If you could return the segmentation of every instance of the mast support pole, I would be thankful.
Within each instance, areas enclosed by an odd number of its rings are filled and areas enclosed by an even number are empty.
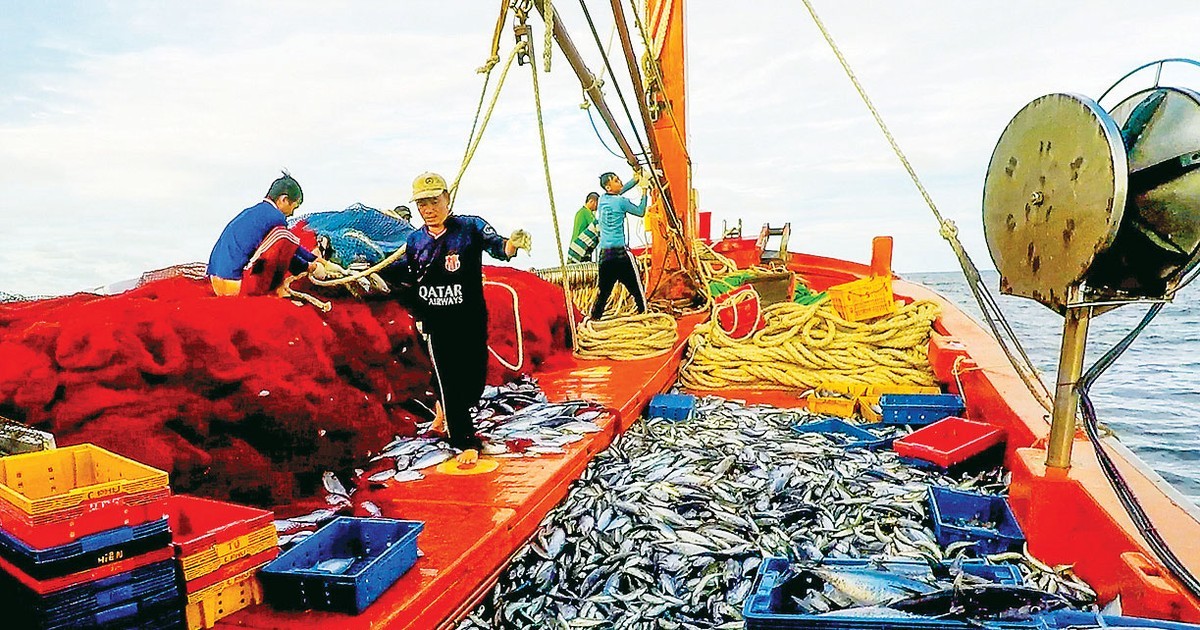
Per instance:
[[[1046,462],[1048,468],[1070,469],[1072,447],[1076,431],[1076,420],[1079,398],[1076,386],[1082,374],[1087,334],[1092,310],[1090,306],[1068,307],[1064,317],[1064,327],[1060,353]],[[1079,290],[1078,286],[1069,290],[1068,303],[1078,303]]]
[[[548,18],[543,14],[543,19],[553,19],[553,36],[580,81],[585,92],[596,107],[609,131],[615,139],[630,168],[636,170],[639,165],[638,157],[624,136],[604,98],[597,78],[587,67],[557,14],[552,11],[553,15]],[[543,10],[542,2],[533,2],[540,14]]]

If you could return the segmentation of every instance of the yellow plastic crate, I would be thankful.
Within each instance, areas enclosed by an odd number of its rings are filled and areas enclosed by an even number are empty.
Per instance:
[[[843,318],[849,321],[860,321],[894,313],[897,309],[890,277],[869,277],[829,287],[826,291],[834,307]]]
[[[58,449],[16,455],[0,458],[0,498],[24,513],[32,516],[45,514],[97,502],[106,502],[135,493],[169,487],[168,473],[115,454],[92,444],[85,444]]]
[[[237,560],[260,553],[278,545],[278,534],[274,524],[269,524],[248,534],[218,543],[202,551],[180,558],[185,583],[201,577]]]
[[[855,400],[851,398],[825,397],[821,397],[813,395],[809,395],[807,399],[808,406],[808,410],[815,414],[830,415],[845,418],[849,418],[854,415],[855,407]]]
[[[200,630],[214,627],[218,621],[238,611],[263,602],[263,589],[255,573],[262,567],[256,567],[243,573],[187,596],[186,617],[189,630]]]
[[[828,392],[841,394],[853,397],[861,396],[869,392],[870,385],[863,383],[846,381],[844,382],[825,382],[818,385],[815,389],[820,392]]]
[[[943,393],[940,387],[887,384],[879,384],[869,386],[866,394],[877,398],[885,394],[939,394]]]
[[[877,395],[873,396],[868,395],[857,398],[859,413],[862,418],[864,423],[877,423],[882,421],[882,414],[874,409],[871,405],[878,406],[881,397]]]

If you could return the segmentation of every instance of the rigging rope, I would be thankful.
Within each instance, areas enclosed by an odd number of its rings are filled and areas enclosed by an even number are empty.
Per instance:
[[[661,313],[644,313],[598,320],[588,320],[579,325],[579,336],[575,356],[582,359],[606,359],[622,361],[656,357],[670,352],[678,338],[677,323],[671,316]]]
[[[452,208],[458,186],[469,164],[478,148],[480,142],[492,115],[500,93],[512,64],[519,54],[527,49],[528,43],[523,39],[517,43],[510,54],[499,79],[481,126],[478,126],[480,119],[478,109],[472,128],[471,135],[468,139],[468,145],[456,177],[451,187],[450,194]],[[487,83],[490,79],[491,70],[488,70],[483,92],[486,93]],[[481,94],[480,106],[483,101],[483,94]],[[478,134],[474,133],[477,126]]]
[[[901,307],[895,314],[866,322],[850,322],[840,317],[827,299],[810,305],[783,302],[767,306],[762,313],[765,327],[744,340],[733,339],[712,319],[698,326],[688,341],[690,358],[680,371],[680,385],[690,389],[711,390],[744,387],[793,390],[810,389],[829,382],[931,386],[935,381],[928,359],[928,339],[939,310],[934,302],[920,301]]]
[[[957,237],[957,228],[952,221],[944,219],[933,200],[871,101],[809,0],[802,0],[817,27],[828,44],[891,147],[939,224],[939,234],[947,240],[959,261],[962,270],[988,324],[1001,348],[1034,398],[1048,411],[1052,408],[1051,397],[1048,389],[1038,376],[1030,359],[980,277],[978,270]],[[1014,348],[1020,359],[1013,355]]]
[[[566,271],[566,263],[552,187],[548,153],[546,143],[538,77],[534,56],[530,54],[530,64],[539,137],[551,215],[560,265],[563,275],[563,283],[565,306],[573,346],[577,345],[579,341],[572,305],[572,299],[570,283]],[[553,17],[549,15],[546,21],[552,21]],[[518,14],[523,18],[524,14]]]

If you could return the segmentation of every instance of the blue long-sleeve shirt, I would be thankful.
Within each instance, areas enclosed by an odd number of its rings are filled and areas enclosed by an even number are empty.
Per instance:
[[[639,217],[644,216],[647,201],[647,197],[643,194],[640,204],[636,205],[621,195],[636,185],[636,178],[626,183],[623,187],[620,194],[603,193],[600,197],[597,209],[597,217],[600,229],[599,249],[621,248],[626,246],[625,219],[626,214],[632,214]]]
[[[220,235],[210,255],[207,271],[208,275],[230,280],[241,280],[244,268],[267,234],[276,227],[286,227],[287,223],[283,214],[270,200],[265,200],[249,208],[245,209],[229,222]],[[306,266],[315,260],[316,256],[303,247],[298,247],[294,259],[296,263]]]

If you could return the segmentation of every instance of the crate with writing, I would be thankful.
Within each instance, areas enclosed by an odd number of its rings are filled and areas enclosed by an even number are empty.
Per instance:
[[[180,567],[181,573],[190,593],[239,574],[249,569],[261,566],[278,556],[278,535],[273,524],[274,514],[270,511],[192,496],[176,495],[168,500],[167,505],[172,534],[172,541]]]
[[[29,547],[42,550],[69,544],[87,536],[124,527],[136,526],[166,518],[165,501],[170,492],[167,473],[112,453],[90,443],[52,450],[0,457],[0,529]]]
[[[81,537],[72,543],[46,548],[33,547],[0,529],[0,556],[34,579],[41,580],[59,577],[166,548],[170,545],[171,533],[166,517],[134,526],[125,526]]]

